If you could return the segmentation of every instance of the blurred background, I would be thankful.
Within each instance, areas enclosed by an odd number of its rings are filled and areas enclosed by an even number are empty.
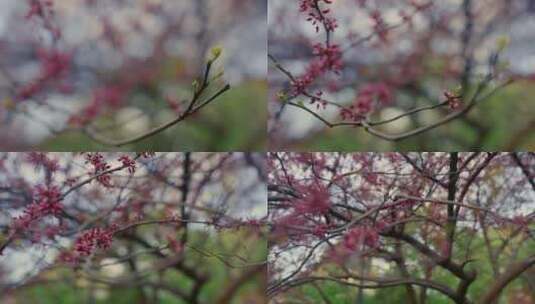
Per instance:
[[[328,128],[316,118],[299,108],[288,106],[281,110],[278,93],[289,89],[288,77],[279,71],[272,63],[269,67],[269,112],[270,145],[275,149],[309,151],[340,151],[369,150],[380,151],[413,150],[532,150],[535,146],[535,99],[535,48],[531,42],[535,37],[535,0],[495,0],[473,1],[452,0],[440,1],[369,1],[336,1],[328,6],[331,15],[338,20],[338,26],[332,35],[332,43],[340,46],[343,51],[343,67],[340,75],[329,74],[314,83],[309,92],[324,91],[322,97],[345,107],[353,104],[360,88],[369,83],[385,83],[395,86],[393,103],[375,112],[371,118],[375,121],[393,117],[410,109],[437,104],[444,100],[444,92],[462,86],[465,63],[470,59],[470,69],[463,91],[472,92],[489,68],[489,55],[499,50],[500,58],[496,68],[500,75],[491,82],[489,90],[510,79],[514,80],[513,84],[499,90],[460,119],[430,131],[396,142],[389,142],[370,135],[360,128],[346,127]],[[268,13],[269,33],[269,54],[273,55],[281,65],[297,76],[302,75],[312,57],[311,45],[325,41],[325,33],[321,30],[317,33],[304,14],[299,12],[298,3],[282,0],[271,0]],[[426,125],[448,114],[448,110],[441,108],[415,115],[381,127],[380,131],[391,134],[400,133]],[[333,107],[318,111],[309,102],[309,98],[301,96],[293,101],[302,103],[332,122],[340,121],[339,110]],[[378,12],[388,30],[384,41],[372,35],[376,26],[371,15]],[[463,44],[463,36],[468,25],[463,6],[469,2],[472,15],[470,40]],[[413,16],[411,25],[403,24],[402,14]],[[431,3],[428,7],[416,13],[412,3],[424,6]],[[365,3],[362,7],[357,3]]]
[[[231,89],[199,112],[167,130],[138,143],[121,148],[124,150],[201,150],[206,151],[262,149],[265,145],[266,97],[266,25],[267,4],[265,0],[195,0],[173,1],[149,0],[30,0],[26,1],[6,0],[0,3],[0,148],[11,150],[38,149],[66,151],[79,150],[112,149],[90,139],[84,134],[88,126],[106,138],[120,140],[133,137],[171,120],[184,110],[193,93],[192,83],[202,76],[212,48],[220,45],[223,54],[213,65],[211,76],[223,73],[223,76],[213,81],[211,93],[229,83]]]

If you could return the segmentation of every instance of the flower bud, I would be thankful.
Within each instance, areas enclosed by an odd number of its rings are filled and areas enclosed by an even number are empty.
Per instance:
[[[507,48],[510,42],[510,40],[508,36],[504,35],[501,35],[496,41],[497,50],[500,52]]]
[[[218,46],[214,47],[213,47],[210,52],[211,53],[211,57],[210,61],[212,62],[218,59],[222,53],[222,47]]]

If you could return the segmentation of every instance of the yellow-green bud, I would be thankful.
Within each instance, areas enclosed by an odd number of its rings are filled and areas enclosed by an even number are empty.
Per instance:
[[[287,97],[285,93],[286,92],[280,91],[277,94],[277,99],[278,97],[279,101],[284,102],[287,100]]]
[[[214,47],[213,47],[210,52],[211,54],[211,61],[214,61],[218,59],[222,53],[222,47],[218,46]]]
[[[508,36],[504,35],[501,35],[496,41],[497,50],[500,52],[507,48],[510,42],[510,40]]]

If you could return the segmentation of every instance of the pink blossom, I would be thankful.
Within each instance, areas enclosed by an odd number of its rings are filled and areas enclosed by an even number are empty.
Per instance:
[[[370,113],[381,107],[388,105],[393,100],[393,95],[390,86],[383,82],[378,82],[376,83],[371,83],[363,85],[360,89],[354,102],[350,107],[341,109],[340,115],[343,120],[360,120]]]
[[[446,98],[447,103],[451,110],[458,110],[462,105],[462,100],[460,95],[451,93],[447,91],[443,93]]]
[[[295,94],[301,94],[318,78],[327,72],[332,71],[336,73],[339,73],[342,67],[342,54],[339,46],[335,44],[327,45],[320,43],[313,45],[313,53],[316,57],[308,66],[305,73],[299,77],[292,83],[293,89]],[[321,97],[321,92],[318,93]]]
[[[63,207],[61,203],[61,193],[58,186],[44,186],[40,185],[34,188],[34,201],[23,210],[23,215],[15,218],[13,224],[15,230],[25,229],[29,227],[33,222],[38,220],[43,217],[50,215],[57,216],[63,212]]]
[[[128,172],[132,174],[135,173],[136,169],[136,162],[127,155],[121,155],[118,160],[122,162],[123,166],[127,167],[128,168]]]
[[[353,251],[358,250],[362,250],[365,246],[371,248],[375,248],[379,246],[379,235],[377,231],[371,228],[367,227],[355,227],[347,232],[344,237],[343,243],[344,247]]]
[[[329,5],[333,3],[333,0],[300,0],[299,7],[300,11],[306,14],[307,18],[307,21],[311,23],[315,27],[315,31],[319,32],[320,28],[320,24],[323,24],[327,31],[334,31],[338,26],[337,22],[335,18],[329,16],[331,9],[327,8],[322,8],[321,5]]]
[[[43,167],[47,169],[48,171],[53,172],[57,171],[59,169],[59,165],[57,161],[48,157],[46,153],[38,152],[29,152],[28,154],[28,158],[29,162],[33,164],[36,168]]]
[[[86,154],[86,163],[92,164],[94,168],[94,174],[97,175],[96,180],[101,184],[106,187],[111,187],[111,177],[109,173],[103,173],[111,168],[109,164],[106,162],[101,154],[97,152],[98,153],[90,153]]]
[[[42,90],[50,85],[59,83],[61,88],[71,87],[65,83],[61,83],[67,75],[71,67],[72,54],[68,52],[63,52],[55,50],[50,50],[41,48],[37,50],[37,54],[40,64],[40,70],[39,74],[36,78],[20,88],[17,93],[16,99],[20,101],[31,98],[38,94]]]
[[[295,210],[301,213],[316,214],[324,214],[328,212],[331,206],[330,199],[330,194],[327,188],[323,186],[318,186],[314,185],[306,189],[306,191],[303,195],[303,198],[299,199],[296,203]]]
[[[111,248],[113,232],[114,231],[100,228],[91,228],[83,233],[75,242],[74,249],[75,253],[81,256],[87,256],[91,254],[95,249],[108,249],[110,246]]]
[[[51,0],[29,0],[29,9],[25,17],[25,18],[29,19],[35,16],[43,18],[47,14],[52,14],[53,1]]]

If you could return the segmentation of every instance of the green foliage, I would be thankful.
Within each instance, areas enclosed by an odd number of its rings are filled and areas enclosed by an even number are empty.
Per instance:
[[[213,254],[220,254],[220,257],[238,265],[243,264],[246,259],[248,263],[264,261],[267,255],[267,241],[258,239],[245,228],[239,230],[214,232],[196,231],[190,230],[188,245],[185,250],[185,258],[186,264],[202,271],[208,275],[209,281],[201,290],[200,298],[205,303],[209,303],[219,295],[226,285],[232,282],[231,276],[237,272],[244,271],[244,267],[230,268]],[[17,303],[24,304],[72,304],[85,303],[92,298],[95,304],[104,304],[108,303],[121,304],[138,303],[141,297],[141,287],[131,287],[104,289],[91,293],[87,282],[68,270],[56,270],[47,274],[51,277],[58,277],[58,281],[48,285],[37,285],[17,294]],[[261,273],[255,277],[250,278],[247,283],[242,286],[232,303],[243,303],[242,298],[262,293],[265,273]],[[169,269],[164,272],[163,280],[173,286],[178,286],[182,289],[189,290],[193,287],[193,282],[181,272]],[[162,289],[158,295],[160,304],[188,304]],[[230,258],[230,255],[237,255],[245,259]],[[95,285],[93,290],[99,290],[99,286]],[[151,257],[147,256],[147,261],[151,261]],[[150,294],[149,289],[145,289]]]
[[[466,246],[470,246],[472,262],[468,263],[465,267],[477,272],[476,280],[469,286],[468,297],[473,300],[478,299],[489,287],[495,280],[495,275],[491,267],[484,239],[481,234],[473,238],[464,233],[458,233],[456,237],[456,245],[453,252],[455,261],[462,261],[465,257]],[[332,303],[341,304],[352,304],[357,303],[358,288],[344,285],[329,281],[317,281],[315,286],[311,284],[304,285],[289,292],[286,298],[290,301],[299,295],[300,299],[304,298],[309,303],[324,303],[323,298],[317,287],[321,288],[324,294]],[[405,287],[397,286],[388,288],[368,289],[363,292],[363,302],[358,302],[365,304],[407,303],[407,293]],[[519,249],[515,261],[526,258],[535,252],[535,242],[521,243],[517,240],[512,242],[502,254],[499,263],[502,273],[511,261],[512,249]],[[404,252],[406,260],[410,265],[410,274],[415,277],[423,277],[421,264],[422,256],[406,245]],[[437,266],[432,269],[432,279],[455,290],[459,280],[449,272]],[[509,296],[527,288],[526,278],[520,277],[509,284],[503,292],[499,303],[506,303]],[[454,302],[441,293],[428,289],[427,294],[427,303],[440,304],[450,304]],[[493,247],[497,248],[502,244],[498,235],[502,235],[504,231],[489,229],[489,238],[494,240]],[[401,276],[393,267],[390,271],[381,274],[371,273],[370,276],[393,278]],[[338,266],[328,264],[324,264],[318,272],[335,272]],[[407,226],[407,231],[413,231],[417,226]],[[418,296],[421,289],[415,285],[415,290]],[[298,301],[294,303],[303,303],[303,301]]]
[[[494,95],[480,103],[466,116],[424,133],[396,142],[389,142],[370,135],[360,128],[347,127],[325,128],[319,132],[312,133],[296,143],[292,143],[292,149],[302,151],[334,151],[413,151],[417,150],[442,151],[449,151],[480,150],[486,151],[501,150],[533,150],[535,146],[535,133],[531,131],[535,122],[535,103],[532,98],[535,94],[535,87],[529,82],[518,82],[499,90]],[[413,128],[423,125],[414,118],[412,122]],[[429,101],[421,101],[421,105],[429,105]]]
[[[266,127],[267,113],[266,104],[267,86],[265,81],[255,81],[251,80],[232,88],[212,103],[193,116],[158,134],[137,143],[119,148],[107,147],[93,141],[81,132],[70,132],[58,135],[49,139],[41,145],[40,150],[67,151],[113,150],[142,151],[177,151],[219,151],[242,150],[262,150],[266,144]],[[166,101],[158,100],[150,91],[144,88],[134,100],[132,106],[142,110],[152,122],[153,127],[161,123],[156,123],[157,117],[167,110],[167,116],[172,119],[174,114],[166,109]],[[110,117],[99,120],[99,125],[108,125],[111,121]],[[181,93],[188,92],[183,88],[177,88]],[[117,138],[122,138],[117,133]]]

